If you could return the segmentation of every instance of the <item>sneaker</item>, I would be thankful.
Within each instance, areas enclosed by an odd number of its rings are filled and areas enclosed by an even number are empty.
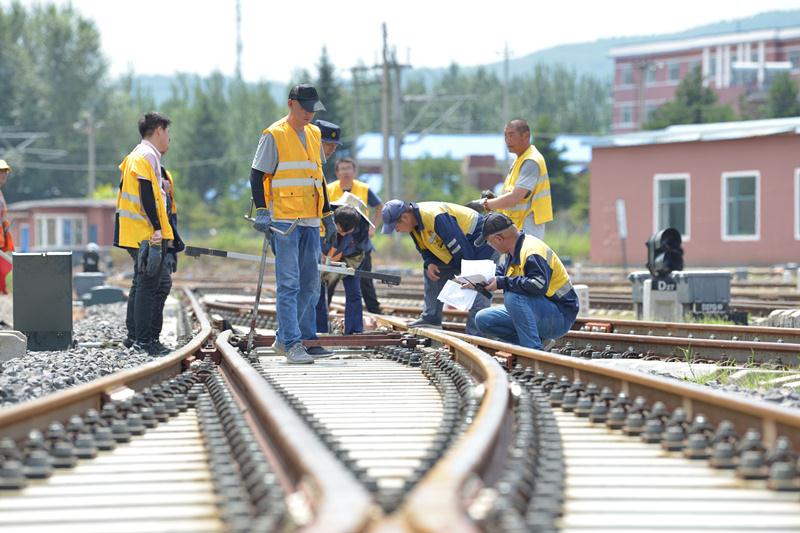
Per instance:
[[[288,364],[310,364],[314,362],[314,359],[310,356],[301,342],[297,342],[288,348],[285,354]]]
[[[287,351],[285,346],[276,339],[273,344],[270,348],[273,350],[276,355],[285,356]]]
[[[156,340],[149,344],[148,352],[152,355],[165,355],[172,352],[172,349],[162,344],[160,341]]]
[[[442,329],[441,324],[435,324],[428,322],[421,318],[413,321],[407,324],[407,327],[411,328],[416,327],[423,328]]]
[[[307,353],[315,359],[319,359],[326,358],[333,356],[334,354],[333,352],[321,346],[312,346],[306,348]]]
[[[127,349],[131,348],[134,343],[134,340],[128,337],[126,337],[126,339],[122,341],[122,345]]]

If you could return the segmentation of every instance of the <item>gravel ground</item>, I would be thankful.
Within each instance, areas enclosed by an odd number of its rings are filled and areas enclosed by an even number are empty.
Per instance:
[[[800,391],[786,387],[780,387],[767,390],[755,390],[729,384],[725,384],[715,381],[709,381],[706,385],[722,392],[730,393],[744,396],[750,399],[756,399],[761,400],[784,407],[800,409]]]
[[[125,323],[126,303],[98,305],[87,308],[86,318],[74,323],[73,338],[79,345],[67,351],[53,352],[28,352],[25,357],[12,359],[0,365],[0,408],[33,399],[128,368],[138,366],[157,358],[143,353],[130,353],[119,343],[126,336]],[[0,299],[0,314],[4,303]],[[7,305],[10,310],[10,299]]]

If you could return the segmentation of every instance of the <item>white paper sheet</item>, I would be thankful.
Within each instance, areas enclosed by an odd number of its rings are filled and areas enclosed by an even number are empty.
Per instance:
[[[467,281],[485,283],[492,279],[495,275],[496,269],[496,264],[491,260],[462,260],[461,265],[461,271],[460,275],[455,277],[456,281],[467,282]]]
[[[477,291],[470,289],[462,289],[461,285],[449,279],[438,296],[438,300],[457,309],[464,311],[468,311],[472,306],[477,295]]]

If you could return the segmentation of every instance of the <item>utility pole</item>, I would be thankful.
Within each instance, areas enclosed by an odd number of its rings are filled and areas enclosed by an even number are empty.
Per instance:
[[[393,55],[393,76],[392,99],[393,115],[391,123],[392,127],[392,134],[394,141],[394,158],[392,161],[392,182],[394,186],[394,194],[391,198],[398,198],[403,199],[404,193],[404,187],[402,175],[402,159],[401,155],[403,140],[402,130],[403,126],[401,100],[401,76],[402,66],[397,63],[396,52]]]
[[[96,131],[103,125],[102,121],[95,122],[95,119],[93,110],[88,110],[83,113],[80,121],[74,124],[74,129],[81,131],[87,135],[87,160],[88,174],[87,197],[91,197],[94,191],[96,184]]]
[[[236,68],[235,74],[238,81],[242,79],[241,66],[242,45],[241,32],[241,0],[237,0],[236,3]]]
[[[381,96],[383,148],[382,169],[384,194],[390,198],[394,198],[394,190],[389,158],[390,116],[390,104],[389,93],[390,89],[388,47],[387,40],[387,27],[385,21],[382,25],[383,42],[382,55],[382,75]]]
[[[358,116],[360,105],[359,86],[358,73],[359,69],[356,67],[351,68],[353,91],[352,120],[352,135],[351,156],[357,160],[357,142],[359,125],[358,121],[359,115]]]
[[[504,48],[504,77],[502,99],[502,107],[503,129],[510,120],[509,83],[510,85],[509,64],[509,60],[510,54],[507,41]],[[507,150],[505,152],[505,168],[507,169],[509,165],[509,154]]]

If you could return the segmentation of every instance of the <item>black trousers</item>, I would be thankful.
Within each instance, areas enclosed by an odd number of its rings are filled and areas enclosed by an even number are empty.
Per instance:
[[[369,278],[359,278],[362,297],[366,308],[368,312],[379,314],[381,313],[380,305],[378,301],[374,284],[374,280]],[[368,271],[372,271],[371,251],[366,253],[363,260],[358,270]],[[331,302],[337,285],[340,279],[336,279],[334,283],[328,284],[328,305]]]
[[[147,344],[159,338],[163,323],[163,308],[172,286],[172,281],[171,277],[174,265],[174,258],[172,254],[165,254],[158,275],[151,277],[147,276],[145,272],[140,272],[137,263],[137,254],[138,250],[128,249],[129,254],[133,260],[134,274],[127,305],[126,324],[128,338],[140,344]]]

